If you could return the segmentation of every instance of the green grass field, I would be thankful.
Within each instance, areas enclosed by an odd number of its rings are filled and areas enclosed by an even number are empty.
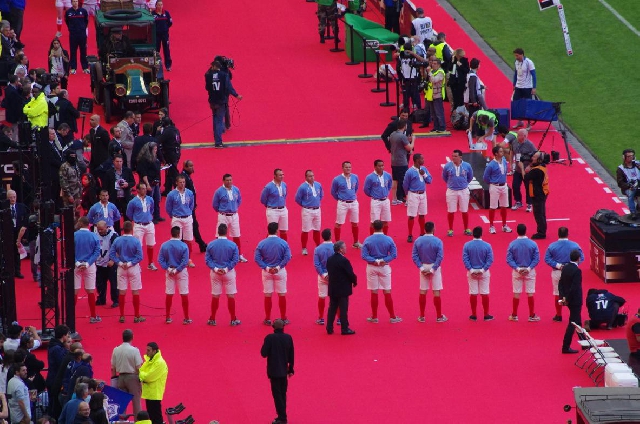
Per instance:
[[[557,9],[540,12],[536,0],[448,0],[498,54],[513,67],[513,49],[521,46],[536,65],[539,96],[545,100],[566,102],[562,108],[564,121],[612,174],[621,160],[622,149],[638,146],[638,132],[635,125],[640,113],[640,37],[630,30],[597,0],[567,0],[563,2],[574,54],[567,57]],[[640,29],[640,0],[607,0],[609,4],[637,29]]]

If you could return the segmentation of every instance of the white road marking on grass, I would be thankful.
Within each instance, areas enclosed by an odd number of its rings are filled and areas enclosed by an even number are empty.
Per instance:
[[[600,3],[606,8],[619,20],[630,30],[637,36],[640,37],[640,31],[637,29],[630,23],[611,6],[604,0],[599,0]]]
[[[584,169],[590,174],[592,174],[595,172],[590,168],[588,167]]]
[[[598,177],[594,177],[594,180],[599,184],[603,184],[603,181]]]
[[[480,215],[481,220],[486,224],[488,224],[490,222],[488,218],[486,216],[482,215]]]
[[[602,188],[604,189],[605,193],[610,193],[608,194],[612,193],[611,189],[610,189],[607,187]]]
[[[579,163],[584,165],[585,163],[586,162],[582,159],[578,158],[575,160]]]
[[[620,199],[617,197],[612,197],[613,201],[616,203],[622,203]]]

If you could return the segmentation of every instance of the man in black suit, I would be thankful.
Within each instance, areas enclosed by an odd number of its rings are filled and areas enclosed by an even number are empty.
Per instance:
[[[18,251],[18,247],[21,242],[22,237],[27,229],[29,211],[25,205],[17,202],[17,193],[13,190],[7,190],[7,199],[9,200],[13,224],[14,248],[15,261],[14,268],[15,272],[14,273],[15,277],[20,279],[24,278],[20,270],[20,255]]]
[[[57,205],[61,204],[60,199],[60,187],[59,170],[63,161],[63,155],[61,149],[57,144],[57,135],[55,130],[51,128],[48,131],[48,141],[40,143],[39,153],[41,157],[41,165],[42,173],[41,180],[43,188],[43,200],[51,200],[55,201]]]
[[[90,122],[91,129],[89,133],[91,146],[91,155],[89,167],[92,174],[95,174],[95,170],[109,158],[108,150],[108,146],[111,139],[108,131],[104,128],[100,126],[100,115],[92,115],[89,122]]]
[[[562,353],[567,354],[577,353],[578,351],[570,347],[572,339],[575,329],[571,322],[575,322],[578,326],[582,326],[581,315],[581,310],[583,302],[582,281],[582,273],[578,266],[578,262],[580,259],[580,250],[573,250],[570,254],[570,262],[563,266],[558,286],[559,294],[561,303],[569,308],[569,316],[568,325],[564,336],[562,348]]]
[[[183,164],[183,169],[181,175],[185,176],[186,188],[192,191],[194,196],[194,206],[192,214],[193,222],[193,228],[194,238],[196,242],[199,246],[200,252],[203,253],[206,251],[207,243],[203,239],[200,232],[199,228],[199,224],[196,217],[197,201],[197,197],[195,187],[191,176],[194,172],[194,165],[192,160],[186,160]]]
[[[341,335],[352,335],[356,332],[349,328],[348,313],[349,297],[352,293],[352,287],[357,286],[357,277],[354,272],[350,261],[345,257],[346,249],[346,245],[343,241],[339,241],[334,244],[334,254],[328,258],[326,266],[328,275],[328,294],[330,301],[327,318],[327,325],[326,329],[328,334],[334,334],[333,325],[337,308],[341,309],[340,310]]]
[[[11,139],[18,142],[18,122],[24,120],[23,110],[26,103],[26,99],[22,94],[22,87],[18,75],[11,75],[9,78],[9,83],[5,91],[5,97],[2,102],[2,107],[6,108],[6,121],[11,124],[12,134]]]
[[[280,319],[276,319],[273,323],[274,333],[266,336],[261,351],[261,356],[267,359],[267,375],[271,382],[271,389],[275,406],[278,416],[273,420],[272,424],[280,424],[287,423],[286,404],[286,396],[288,385],[288,379],[294,375],[294,346],[292,337],[284,332],[284,321]]]
[[[109,193],[109,200],[114,203],[120,212],[121,216],[126,216],[126,211],[127,205],[131,198],[131,189],[136,185],[132,170],[123,165],[123,159],[121,155],[116,154],[113,160],[113,167],[106,172],[103,190],[106,189]],[[121,233],[120,228],[120,222],[114,222],[114,230],[119,234]]]

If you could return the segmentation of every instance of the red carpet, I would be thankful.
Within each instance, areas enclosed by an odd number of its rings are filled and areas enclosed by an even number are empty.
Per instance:
[[[350,316],[355,337],[327,336],[322,327],[315,325],[317,289],[311,256],[301,257],[299,240],[300,212],[292,197],[309,167],[328,193],[323,204],[323,226],[333,227],[336,202],[328,195],[331,179],[340,172],[340,162],[350,159],[362,182],[376,158],[388,159],[381,141],[257,146],[246,148],[184,150],[182,158],[195,160],[195,181],[200,201],[199,218],[206,240],[214,236],[215,218],[209,205],[223,173],[230,172],[243,195],[241,218],[243,253],[250,259],[257,243],[265,236],[264,208],[258,202],[260,190],[271,178],[273,167],[283,167],[289,188],[290,244],[294,256],[289,268],[288,314],[292,323],[287,329],[296,342],[296,374],[290,382],[289,413],[291,423],[356,423],[561,422],[571,417],[561,407],[572,402],[571,387],[592,385],[583,372],[571,365],[576,358],[559,354],[566,322],[554,324],[550,272],[546,265],[539,265],[535,311],[543,318],[540,323],[526,323],[526,301],[520,307],[521,323],[507,322],[511,307],[511,284],[505,259],[506,247],[515,236],[503,234],[483,237],[493,245],[496,261],[492,270],[491,309],[495,322],[470,322],[466,280],[461,259],[462,244],[469,239],[461,235],[462,224],[456,216],[456,237],[445,238],[446,222],[441,166],[454,148],[466,148],[462,132],[451,138],[419,139],[415,151],[424,153],[435,182],[428,188],[429,216],[445,244],[443,310],[450,322],[437,325],[429,293],[426,324],[418,324],[418,273],[410,258],[411,245],[406,242],[406,212],[403,206],[394,206],[390,234],[398,244],[399,258],[392,264],[395,307],[405,322],[391,326],[381,300],[378,326],[364,321],[370,313],[363,263],[357,250],[349,249],[348,256],[361,280],[351,300]],[[246,99],[237,105],[241,114],[238,124],[223,139],[231,141],[380,134],[393,111],[376,106],[381,97],[368,92],[374,81],[357,79],[362,68],[343,66],[345,54],[333,54],[317,42],[315,6],[300,1],[285,3],[242,2],[230,3],[199,3],[199,8],[177,8],[178,4],[166,3],[176,22],[173,31],[172,116],[182,129],[186,142],[211,141],[211,126],[201,77],[214,54],[233,56],[238,66],[233,82]],[[258,353],[263,337],[271,330],[261,324],[263,317],[260,271],[253,261],[238,266],[237,314],[243,325],[229,328],[225,298],[221,301],[215,328],[205,326],[209,313],[210,287],[203,254],[195,253],[196,268],[190,272],[192,326],[182,326],[179,300],[174,302],[174,325],[164,325],[164,279],[160,272],[143,271],[142,311],[149,321],[132,325],[130,296],[127,303],[128,324],[117,324],[117,311],[99,306],[102,324],[89,326],[86,299],[78,301],[79,328],[87,350],[93,354],[97,378],[109,379],[109,357],[124,328],[134,328],[134,344],[143,349],[147,341],[157,341],[170,368],[164,407],[183,402],[198,422],[265,423],[274,415],[264,364]],[[586,169],[586,165],[574,161],[574,166],[550,165],[551,193],[547,208],[550,238],[538,244],[543,254],[559,226],[566,225],[588,256],[588,218],[598,208],[622,209]],[[32,52],[44,42],[35,40],[36,24],[53,35],[55,12],[47,1],[29,2],[25,42]],[[439,30],[446,30],[451,46],[464,45],[468,56],[485,58],[434,1],[424,1]],[[511,84],[484,58],[481,73],[487,85],[490,106],[506,106]],[[18,285],[20,322],[39,325],[35,282],[21,280]],[[636,308],[637,286],[620,284],[607,288],[630,300],[630,310]],[[71,83],[72,96],[88,94],[88,77],[75,75]],[[605,286],[588,268],[588,260],[583,264],[584,288]],[[367,234],[369,203],[361,193],[361,242]],[[534,218],[522,210],[509,214],[509,220],[526,223],[532,233]],[[562,150],[558,134],[545,141],[545,150]],[[471,226],[482,225],[486,211],[471,211]],[[158,242],[168,238],[169,223],[157,225]],[[623,330],[614,330],[598,337],[623,337]],[[31,52],[33,66],[43,58]],[[261,28],[264,34],[256,34],[248,28]]]

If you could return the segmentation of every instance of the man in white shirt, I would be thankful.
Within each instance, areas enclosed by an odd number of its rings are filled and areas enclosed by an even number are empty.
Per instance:
[[[535,65],[530,59],[526,57],[523,48],[516,48],[513,52],[515,59],[515,67],[513,79],[513,93],[512,100],[515,101],[521,99],[531,99],[536,93],[536,88],[537,82],[536,78]]]
[[[418,35],[420,43],[425,43],[425,39],[428,43],[427,45],[432,43],[436,37],[433,29],[432,22],[431,18],[424,16],[424,11],[421,7],[416,9],[417,18],[412,21],[412,35]]]

